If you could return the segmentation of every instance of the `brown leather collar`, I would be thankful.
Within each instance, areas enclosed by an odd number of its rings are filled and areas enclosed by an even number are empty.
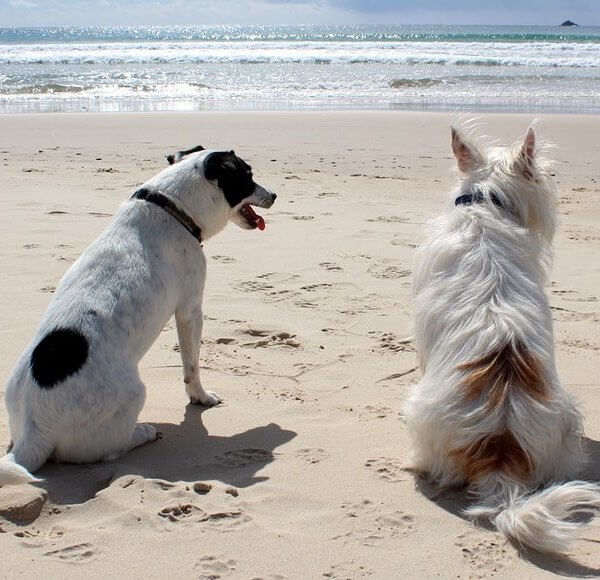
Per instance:
[[[136,199],[146,201],[155,204],[163,209],[180,223],[195,238],[202,244],[202,234],[201,229],[190,216],[176,206],[172,199],[158,192],[150,190],[146,188],[141,188],[132,195],[132,199]]]

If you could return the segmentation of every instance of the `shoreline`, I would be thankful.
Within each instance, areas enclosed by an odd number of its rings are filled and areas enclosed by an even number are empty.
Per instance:
[[[532,115],[536,116],[549,115],[573,115],[596,116],[600,115],[600,105],[593,107],[549,107],[529,106],[515,107],[511,105],[456,105],[452,103],[444,103],[431,105],[414,103],[392,105],[370,106],[363,106],[351,105],[346,106],[334,105],[330,107],[320,105],[312,107],[305,106],[295,107],[272,107],[266,106],[254,107],[250,106],[238,107],[219,106],[211,107],[177,109],[179,108],[159,108],[115,110],[104,110],[93,108],[86,108],[68,107],[63,110],[15,110],[6,110],[0,99],[0,116],[46,115],[61,114],[101,114],[105,115],[150,114],[162,115],[160,114],[235,113],[247,114],[260,113],[356,113],[367,114],[372,112],[385,113],[407,112],[412,113],[431,113],[465,115]]]
[[[517,117],[526,117],[533,119],[571,117],[595,118],[600,116],[600,110],[596,112],[522,111],[497,110],[493,111],[472,109],[442,110],[431,109],[421,110],[415,110],[408,108],[388,109],[370,108],[366,109],[356,108],[343,109],[337,108],[329,109],[316,108],[312,109],[272,109],[258,110],[224,109],[175,110],[157,111],[68,111],[24,112],[14,113],[0,112],[0,119],[36,117],[59,117],[124,117],[145,117],[150,118],[195,116],[233,116],[237,117],[254,116],[318,116],[323,115],[338,116],[370,116],[419,115],[445,117],[449,119],[470,118]]]

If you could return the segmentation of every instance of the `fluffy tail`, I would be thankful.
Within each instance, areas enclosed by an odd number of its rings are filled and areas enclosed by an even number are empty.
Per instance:
[[[542,552],[556,553],[565,551],[573,541],[578,538],[581,530],[588,521],[576,521],[577,512],[600,509],[600,486],[582,481],[575,481],[562,484],[556,484],[544,490],[526,495],[520,494],[520,487],[516,483],[508,492],[505,502],[496,508],[483,505],[475,506],[467,510],[467,515],[488,518],[498,531],[520,544]]]
[[[11,485],[16,485],[24,483],[38,482],[43,481],[31,475],[27,469],[16,462],[13,453],[9,453],[0,459],[0,486]]]

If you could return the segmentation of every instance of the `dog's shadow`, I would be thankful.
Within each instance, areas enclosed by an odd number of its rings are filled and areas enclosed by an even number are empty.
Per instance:
[[[593,568],[580,563],[566,556],[560,555],[543,554],[511,542],[518,552],[520,557],[540,568],[558,575],[574,577],[600,577],[600,568]],[[465,489],[461,488],[442,490],[426,478],[417,474],[415,480],[418,490],[429,499],[448,512],[462,519],[467,520],[464,510],[472,505],[472,501],[468,496]],[[579,479],[592,482],[600,482],[600,442],[584,437],[584,443],[590,461]],[[586,538],[584,531],[579,542],[593,544],[590,549],[595,552],[598,548],[596,540]],[[493,526],[485,521],[478,521],[477,526],[485,529],[494,530]],[[584,519],[589,519],[591,514],[584,514]]]
[[[265,466],[276,459],[275,449],[296,437],[296,432],[282,429],[279,425],[272,423],[229,436],[211,436],[202,422],[202,415],[206,408],[188,404],[181,424],[154,424],[162,434],[162,439],[133,450],[113,462],[82,465],[48,463],[36,474],[45,480],[41,485],[47,490],[50,500],[59,504],[76,504],[86,502],[121,475],[134,475],[173,482],[182,481],[215,480],[237,487],[244,488],[269,478],[255,475]]]

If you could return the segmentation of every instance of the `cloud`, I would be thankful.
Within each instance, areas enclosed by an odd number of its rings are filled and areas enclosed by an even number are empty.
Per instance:
[[[40,6],[37,3],[31,0],[9,0],[8,3],[12,8],[19,9],[36,9]]]
[[[568,17],[582,24],[600,24],[600,12],[597,7],[598,0],[474,0],[419,0],[306,0],[96,0],[0,0],[0,21],[4,26],[133,25],[184,24],[196,25],[207,24],[371,24],[376,23],[435,24],[557,24]]]

